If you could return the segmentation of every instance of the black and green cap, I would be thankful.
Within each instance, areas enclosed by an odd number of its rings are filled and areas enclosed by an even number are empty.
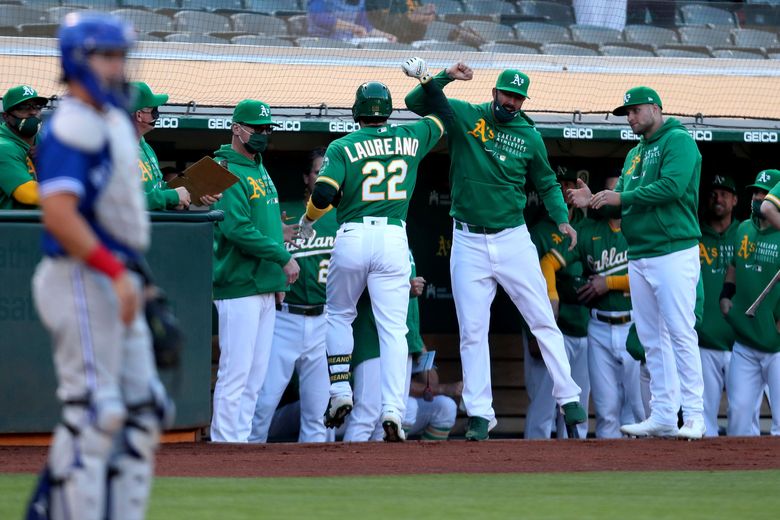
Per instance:
[[[170,97],[166,94],[154,94],[148,84],[141,82],[132,82],[131,85],[134,91],[134,97],[131,112],[134,112],[146,108],[155,108],[165,104]]]
[[[748,188],[759,189],[769,192],[780,182],[780,171],[775,169],[767,169],[758,173],[754,183],[746,187]]]
[[[237,104],[233,112],[232,121],[235,123],[242,123],[248,125],[273,125],[270,106],[266,103],[258,100],[248,99],[244,99]]]
[[[662,107],[662,103],[660,97],[656,91],[646,86],[639,86],[628,90],[624,95],[623,104],[612,111],[613,114],[619,116],[626,115],[627,112],[626,108],[632,106],[644,104],[656,104],[660,107]]]
[[[8,112],[18,105],[29,100],[33,100],[43,105],[48,104],[48,99],[39,95],[35,89],[27,85],[20,85],[11,88],[5,93],[2,99],[3,101],[3,111]]]
[[[735,194],[737,193],[736,184],[733,178],[726,175],[721,175],[719,174],[714,176],[710,185],[710,189],[721,189],[729,191]]]
[[[528,89],[530,85],[530,80],[528,76],[518,70],[512,69],[506,69],[498,76],[495,87],[496,89],[516,93],[528,98]]]

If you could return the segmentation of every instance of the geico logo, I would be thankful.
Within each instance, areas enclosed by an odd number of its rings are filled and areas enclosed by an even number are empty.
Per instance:
[[[567,138],[584,139],[593,139],[593,130],[590,128],[563,128],[563,137]]]
[[[711,131],[707,130],[688,130],[689,134],[697,141],[712,141],[713,137]]]
[[[359,124],[355,122],[339,121],[333,121],[329,123],[329,132],[352,132],[360,129]]]
[[[744,133],[743,137],[745,142],[775,143],[779,142],[778,141],[778,132],[758,131],[749,131]]]
[[[209,118],[208,121],[208,129],[230,129],[232,124],[231,119],[227,118]]]
[[[157,120],[155,124],[155,128],[179,128],[179,119],[174,117],[162,117]]]
[[[636,141],[640,140],[640,136],[634,133],[633,131],[629,130],[621,130],[620,136],[622,141],[623,140],[636,140]]]
[[[301,125],[300,121],[286,121],[278,122],[277,120],[276,125],[277,123],[276,131],[286,131],[299,132],[301,129]]]

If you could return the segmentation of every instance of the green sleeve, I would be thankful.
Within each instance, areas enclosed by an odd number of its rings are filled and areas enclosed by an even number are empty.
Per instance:
[[[156,188],[154,185],[154,180],[150,179],[145,181],[144,184],[148,210],[163,210],[177,206],[179,203],[179,196],[175,189],[169,188],[165,182],[162,183],[162,188]]]
[[[323,163],[318,176],[317,182],[324,182],[331,185],[337,190],[341,188],[345,178],[347,164],[342,152],[337,146],[332,144],[328,146]],[[326,180],[329,179],[338,185],[334,185]]]
[[[438,117],[438,115],[430,115],[417,122],[414,123],[416,132],[415,133],[419,138],[422,144],[422,149],[418,151],[418,155],[422,156],[428,153],[438,142],[443,135],[443,123]]]
[[[552,169],[548,160],[545,146],[538,132],[536,134],[537,138],[534,144],[534,154],[528,167],[529,176],[545,206],[548,213],[556,224],[568,223],[568,210],[564,201],[560,185],[556,179],[555,173]]]
[[[696,169],[698,150],[696,143],[688,134],[677,133],[670,137],[664,148],[664,155],[661,169],[658,175],[658,179],[649,184],[622,194],[621,199],[622,205],[629,206],[633,204],[649,206],[665,205],[682,197],[690,184],[691,178]]]
[[[13,192],[20,186],[34,179],[29,172],[24,156],[20,157],[21,149],[11,151],[8,147],[0,147],[0,190],[6,193],[8,197],[12,197]]]
[[[419,84],[408,93],[405,99],[405,103],[408,109],[417,114],[423,116],[429,113],[430,108],[426,100],[426,94],[421,84]],[[443,70],[435,75],[431,81],[434,82],[442,89],[453,80],[447,75],[446,70]]]
[[[780,183],[778,183],[767,195],[765,199],[770,202],[780,210]]]
[[[279,242],[262,234],[252,222],[249,203],[249,196],[244,190],[244,185],[243,181],[235,184],[223,192],[223,197],[218,207],[225,212],[225,219],[218,224],[223,235],[239,248],[244,254],[271,261],[283,266],[289,262],[291,255]]]

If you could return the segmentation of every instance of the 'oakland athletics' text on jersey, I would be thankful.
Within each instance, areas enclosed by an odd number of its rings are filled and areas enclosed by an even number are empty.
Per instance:
[[[328,147],[317,182],[324,182],[344,192],[337,211],[337,217],[339,224],[364,217],[387,217],[405,220],[417,176],[417,169],[421,160],[435,145],[443,134],[443,125],[437,117],[430,116],[409,125],[393,126],[365,127],[333,142]]]
[[[734,340],[734,332],[731,326],[725,319],[720,309],[720,294],[728,267],[732,262],[734,251],[734,244],[739,222],[735,221],[721,234],[706,224],[701,224],[702,239],[699,245],[700,251],[701,277],[705,293],[703,325],[697,328],[700,347],[724,351],[731,350]]]

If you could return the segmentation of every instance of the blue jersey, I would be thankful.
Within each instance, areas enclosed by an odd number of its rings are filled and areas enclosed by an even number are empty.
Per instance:
[[[79,198],[78,210],[103,244],[122,260],[135,260],[148,246],[150,233],[138,164],[137,134],[127,114],[114,107],[102,113],[70,96],[64,99],[54,115],[41,141],[37,155],[37,168],[41,199],[56,193],[71,193]],[[44,254],[50,256],[63,256],[67,254],[54,236],[44,230],[43,243]]]

